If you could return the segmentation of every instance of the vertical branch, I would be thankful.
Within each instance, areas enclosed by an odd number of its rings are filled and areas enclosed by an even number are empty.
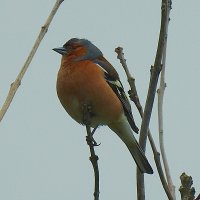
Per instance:
[[[164,142],[164,137],[163,118],[163,106],[164,92],[166,87],[165,78],[165,74],[166,58],[167,40],[168,25],[167,27],[166,25],[166,34],[165,38],[166,42],[164,46],[163,52],[162,63],[162,69],[160,79],[160,85],[158,91],[157,89],[158,97],[158,116],[159,134],[159,140],[161,153],[165,171],[166,176],[168,184],[169,189],[171,194],[172,194],[174,200],[176,199],[175,192],[175,187],[173,184],[172,177],[171,179],[170,171],[168,163],[167,158],[165,151]],[[171,4],[169,2],[169,8],[167,14],[166,21],[167,19],[166,24],[170,23],[169,22],[169,12],[171,8]]]
[[[135,83],[135,79],[134,78],[130,73],[128,67],[126,63],[126,59],[124,57],[123,48],[121,47],[119,47],[115,49],[116,54],[117,52],[117,57],[122,65],[126,73],[127,78],[131,89],[130,90],[129,92],[130,98],[135,104],[139,112],[141,117],[143,116],[143,111],[138,95]],[[160,154],[157,150],[153,138],[149,129],[148,130],[148,136],[151,146],[154,156],[154,158],[159,176],[162,183],[164,189],[169,200],[173,200],[173,198],[168,187],[167,181],[166,181],[164,173],[162,167],[160,159]],[[145,191],[143,193],[139,193],[143,195]],[[141,196],[140,196],[140,198],[145,198]],[[144,190],[144,188],[140,189],[143,190]],[[138,183],[137,183],[138,185],[140,184]]]
[[[162,0],[161,13],[161,24],[159,40],[154,65],[151,69],[151,74],[148,92],[142,122],[140,132],[140,136],[139,143],[143,150],[145,151],[146,147],[146,143],[148,132],[149,124],[153,106],[158,80],[162,67],[162,63],[161,63],[163,56],[163,52],[166,41],[167,28],[168,24],[169,23],[166,23],[168,19],[168,12],[169,7],[168,4],[168,0]],[[145,199],[144,188],[145,188],[144,183],[144,174],[141,174],[139,170],[137,170],[137,177],[138,185],[137,183],[138,191],[138,200],[143,200]]]
[[[95,182],[94,187],[94,200],[99,200],[99,175],[98,160],[99,159],[97,155],[95,154],[94,145],[90,143],[89,142],[90,154],[91,154],[90,158],[89,158],[92,164],[94,171]],[[91,130],[89,125],[86,125],[87,134],[86,139],[87,141],[91,139],[92,135]]]
[[[143,118],[140,133],[140,143],[141,147],[145,150],[146,146],[147,132],[149,125],[151,115],[152,111],[153,104],[154,102],[157,85],[160,72],[162,68],[161,60],[162,60],[164,46],[166,41],[166,26],[167,9],[168,9],[167,5],[168,0],[162,0],[162,11],[161,24],[159,40],[157,50],[154,66],[151,67],[151,74],[148,92],[145,106]]]
[[[50,13],[45,23],[41,28],[40,32],[28,56],[15,81],[11,84],[8,94],[4,103],[0,111],[0,121],[2,120],[10,105],[13,99],[15,94],[21,83],[22,79],[28,68],[39,46],[44,36],[47,32],[50,24],[58,9],[61,4],[64,0],[57,0]]]
[[[97,129],[95,128],[93,132],[91,132],[90,121],[91,106],[86,104],[84,104],[83,107],[83,124],[87,125],[86,126],[87,135],[86,138],[87,144],[89,145],[90,151],[91,157],[90,155],[90,160],[92,164],[94,172],[95,181],[94,190],[94,200],[99,200],[99,174],[98,161],[98,157],[95,153],[94,146],[98,146],[96,142],[93,138],[94,131]]]

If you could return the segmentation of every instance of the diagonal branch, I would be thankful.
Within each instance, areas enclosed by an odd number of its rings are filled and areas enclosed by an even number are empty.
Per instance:
[[[145,150],[146,146],[147,132],[149,125],[151,115],[157,86],[158,80],[162,67],[162,63],[161,63],[163,55],[163,50],[165,45],[166,39],[166,34],[167,36],[166,29],[167,31],[166,27],[168,24],[169,23],[166,24],[167,13],[169,8],[167,5],[168,5],[168,0],[162,0],[162,11],[161,24],[159,40],[157,50],[154,66],[151,67],[151,74],[148,92],[145,106],[143,118],[140,133],[140,143],[141,147]]]
[[[143,116],[143,110],[140,102],[135,84],[135,80],[133,76],[132,77],[128,69],[125,58],[124,57],[123,48],[121,47],[119,47],[115,49],[115,51],[118,55],[117,57],[122,65],[126,73],[129,84],[131,89],[129,92],[130,98],[135,104],[139,112],[141,117]],[[154,156],[154,158],[159,176],[162,183],[164,189],[167,195],[170,200],[173,200],[172,196],[168,187],[168,185],[164,175],[160,159],[160,154],[157,150],[153,138],[149,129],[148,130],[148,136],[151,146]],[[142,188],[140,189],[144,191],[144,188]],[[139,183],[138,184],[139,186]]]
[[[142,122],[140,132],[140,136],[139,143],[143,150],[145,151],[146,147],[146,143],[148,132],[149,125],[152,111],[154,101],[155,97],[158,80],[162,66],[162,61],[164,48],[166,41],[168,21],[168,15],[170,8],[168,0],[162,0],[161,13],[161,23],[159,40],[157,49],[156,56],[154,63],[154,66],[151,67],[151,74],[148,92]],[[144,188],[144,176],[145,175],[141,174],[139,170],[137,170],[138,190],[138,200],[143,200],[145,199]]]
[[[8,94],[4,103],[0,111],[0,121],[2,120],[10,105],[15,95],[15,94],[21,83],[22,79],[26,72],[37,50],[44,36],[47,32],[50,24],[58,9],[61,4],[64,0],[57,0],[45,23],[41,28],[40,32],[28,56],[15,81],[11,84]]]

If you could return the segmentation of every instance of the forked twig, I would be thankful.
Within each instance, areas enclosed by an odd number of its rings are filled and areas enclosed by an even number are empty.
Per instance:
[[[158,97],[158,121],[159,133],[159,137],[160,149],[161,153],[166,176],[168,185],[170,192],[172,195],[174,200],[176,199],[175,192],[175,187],[172,180],[169,167],[165,150],[164,141],[164,137],[163,118],[163,108],[164,92],[166,87],[165,78],[166,57],[167,41],[167,35],[166,37],[166,41],[164,45],[162,61],[162,69],[160,79],[160,85],[157,91]],[[166,24],[170,23],[169,22],[169,12],[166,14],[168,15],[166,18]],[[166,34],[168,31],[167,32],[168,26],[166,26]],[[169,4],[170,8],[169,9],[170,11],[171,6],[170,2]]]
[[[61,4],[64,0],[57,0],[45,23],[41,28],[40,32],[28,56],[15,81],[11,84],[8,94],[4,103],[0,111],[0,121],[2,120],[10,105],[14,97],[16,92],[20,85],[23,77],[27,70],[38,48],[44,36],[48,30],[50,24],[58,9]]]
[[[168,1],[170,0],[162,0],[161,13],[161,23],[159,39],[154,65],[151,69],[151,73],[149,87],[143,116],[142,121],[140,132],[140,136],[139,143],[143,150],[145,151],[146,147],[146,143],[148,132],[149,125],[155,96],[158,80],[162,66],[162,64],[163,52],[166,41],[168,21],[168,14],[170,9],[169,2],[171,6],[171,2]],[[137,170],[138,189],[138,200],[144,200],[145,198],[144,189],[144,175],[139,172],[141,171]]]

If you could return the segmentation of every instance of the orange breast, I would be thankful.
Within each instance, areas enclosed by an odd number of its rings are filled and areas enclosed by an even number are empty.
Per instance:
[[[61,103],[70,116],[76,120],[77,122],[82,123],[82,107],[84,103],[92,106],[92,111],[93,115],[92,120],[92,127],[100,124],[106,125],[119,119],[123,111],[123,109],[120,101],[116,95],[107,83],[104,78],[103,71],[95,64],[90,61],[79,61],[81,62],[67,63],[69,64],[63,63],[58,73],[57,84],[57,93]]]

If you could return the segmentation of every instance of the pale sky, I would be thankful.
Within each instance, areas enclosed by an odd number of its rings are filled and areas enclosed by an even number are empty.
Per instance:
[[[79,1],[65,0],[58,11],[38,51],[31,64],[13,101],[0,126],[0,200],[36,200],[75,199],[93,199],[93,171],[89,158],[89,149],[85,141],[85,128],[72,120],[61,106],[57,97],[55,88],[57,72],[60,64],[60,56],[51,49],[60,46],[73,37],[87,38],[100,48],[106,57],[116,68],[127,91],[128,86],[124,72],[116,57],[114,50],[119,45],[123,47],[129,68],[136,78],[136,84],[141,101],[144,106],[149,79],[149,70],[154,61],[160,26],[160,6],[161,0],[148,1],[118,0],[105,0],[97,1],[91,0]],[[200,28],[199,24],[200,16],[200,0],[189,1],[182,0],[173,2],[173,8],[170,15],[171,19],[169,27],[166,74],[167,85],[164,102],[164,129],[166,150],[173,180],[176,187],[177,199],[180,199],[179,189],[180,183],[179,177],[183,171],[192,176],[197,193],[200,193],[200,162],[198,157],[200,136],[199,131],[199,104],[200,100],[199,87],[200,62],[199,58],[200,46]],[[56,0],[42,0],[28,1],[22,0],[20,1],[1,1],[0,12],[0,22],[1,26],[0,35],[1,48],[0,71],[0,106],[2,106],[10,86],[15,79],[29,52],[39,32]],[[113,199],[118,200],[124,199],[129,200],[136,199],[135,164],[129,152],[119,138],[106,127],[101,127],[96,133],[95,138],[101,145],[95,149],[99,157],[100,179],[100,199],[107,200]],[[146,185],[146,199],[167,199],[160,182],[155,166],[152,152],[148,142],[147,151],[147,156],[154,169],[154,175],[145,175]],[[150,126],[151,131],[158,148],[157,99],[154,105]],[[141,122],[139,115],[132,103],[133,112],[139,127]]]

